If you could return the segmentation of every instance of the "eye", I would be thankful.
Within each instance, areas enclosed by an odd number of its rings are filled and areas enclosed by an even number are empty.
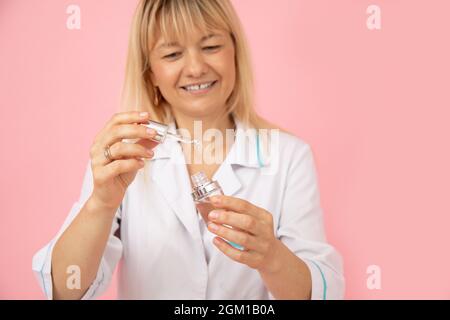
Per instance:
[[[215,45],[217,46],[209,46],[203,47],[204,50],[211,51],[217,50],[221,48],[223,46],[219,45]]]
[[[180,54],[181,56],[181,52],[176,52],[163,56],[164,59],[174,59],[178,57]]]

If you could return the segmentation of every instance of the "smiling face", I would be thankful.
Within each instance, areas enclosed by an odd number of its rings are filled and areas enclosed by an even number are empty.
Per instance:
[[[229,33],[221,30],[212,30],[206,34],[199,32],[193,32],[188,39],[182,43],[167,40],[157,34],[156,42],[150,53],[150,62],[152,83],[159,88],[160,92],[171,107],[175,114],[180,113],[195,118],[224,114],[227,100],[234,89],[236,73],[235,66],[235,50],[233,41]]]

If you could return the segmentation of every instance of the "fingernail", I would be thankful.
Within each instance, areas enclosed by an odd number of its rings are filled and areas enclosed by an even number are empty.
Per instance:
[[[151,149],[147,149],[146,152],[148,156],[153,156],[154,153],[153,152]]]
[[[212,223],[211,222],[208,226],[209,229],[213,231],[217,231],[218,230],[218,226],[216,224]]]
[[[141,112],[139,115],[140,117],[145,118],[148,116],[148,112]]]
[[[218,218],[219,216],[219,212],[215,210],[211,211],[209,214],[209,218],[214,219]]]
[[[146,130],[149,135],[152,136],[156,134],[156,131],[153,129],[149,128]]]

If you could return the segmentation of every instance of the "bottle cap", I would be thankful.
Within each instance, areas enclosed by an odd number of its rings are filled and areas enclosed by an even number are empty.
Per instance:
[[[193,190],[192,194],[194,201],[199,201],[204,198],[209,196],[217,191],[219,191],[222,195],[222,190],[220,186],[216,181],[212,181],[207,177],[205,173],[201,171],[191,176],[191,178],[193,185]]]
[[[194,187],[196,188],[206,184],[210,182],[208,178],[204,172],[200,171],[191,176],[191,179]]]

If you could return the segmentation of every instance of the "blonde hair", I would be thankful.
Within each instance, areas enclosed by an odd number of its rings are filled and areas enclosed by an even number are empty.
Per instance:
[[[155,37],[158,30],[165,39],[184,39],[189,31],[197,29],[205,31],[211,29],[221,29],[230,33],[235,47],[235,60],[236,74],[235,87],[227,101],[227,114],[232,115],[248,126],[256,128],[278,128],[259,116],[254,109],[253,75],[249,51],[240,21],[230,1],[226,0],[141,0],[138,5],[133,18],[131,28],[125,78],[122,94],[121,109],[125,111],[137,110],[142,111],[148,111],[154,120],[164,123],[168,123],[174,119],[170,109],[166,106],[164,98],[159,91],[152,83],[150,75],[150,52],[156,41]]]

